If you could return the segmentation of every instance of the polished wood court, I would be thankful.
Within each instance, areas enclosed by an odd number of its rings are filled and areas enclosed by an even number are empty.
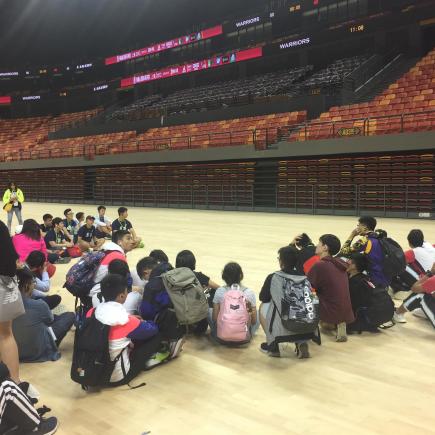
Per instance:
[[[428,321],[407,314],[408,323],[374,334],[352,335],[347,343],[335,343],[332,337],[323,335],[323,346],[311,345],[312,359],[298,361],[293,353],[293,346],[288,345],[285,357],[278,359],[268,357],[257,350],[265,335],[260,331],[247,349],[233,349],[215,345],[207,338],[189,338],[180,358],[142,374],[132,383],[146,382],[147,386],[134,390],[124,387],[93,393],[85,393],[69,377],[73,336],[70,332],[61,346],[62,357],[59,361],[21,365],[21,378],[32,382],[41,392],[41,402],[49,406],[60,421],[59,435],[139,435],[150,431],[151,435],[260,434],[268,435],[315,434],[435,434],[435,415],[432,404],[435,394],[435,332]],[[277,250],[290,242],[295,234],[305,231],[316,241],[322,233],[334,233],[344,240],[356,225],[356,217],[317,216],[240,212],[131,208],[128,215],[137,232],[145,241],[145,249],[137,249],[128,255],[130,266],[134,267],[138,259],[157,248],[163,249],[174,262],[177,251],[191,249],[197,257],[197,268],[219,283],[223,265],[230,260],[240,262],[245,274],[244,283],[258,293],[267,274],[277,269]],[[428,241],[435,242],[435,226],[433,221],[394,219],[379,219],[379,225],[406,248],[406,236],[411,228],[422,228]],[[62,216],[65,204],[36,204],[24,203],[23,218],[34,218],[40,221],[43,213]],[[61,288],[68,265],[60,265],[54,278],[54,292],[62,294],[64,306],[73,307],[73,297]],[[88,205],[73,205],[73,212],[96,213],[96,207]],[[109,207],[106,214],[113,219],[116,215],[116,207]]]

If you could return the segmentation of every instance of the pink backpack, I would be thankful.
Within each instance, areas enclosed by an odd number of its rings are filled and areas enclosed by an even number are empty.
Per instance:
[[[246,305],[246,300],[244,295],[239,286],[233,284],[230,290],[225,293],[223,301],[220,305],[220,309],[217,321],[217,337],[221,340],[227,342],[245,342],[250,340],[249,323],[250,317]]]

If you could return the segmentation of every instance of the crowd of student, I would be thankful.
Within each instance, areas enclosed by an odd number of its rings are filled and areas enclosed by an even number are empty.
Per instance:
[[[127,258],[129,251],[144,245],[127,219],[128,211],[124,206],[118,209],[119,218],[112,222],[105,215],[106,207],[100,206],[95,217],[65,210],[63,219],[46,214],[41,225],[28,218],[11,239],[7,227],[0,222],[1,253],[0,260],[0,355],[7,373],[2,377],[0,368],[3,425],[24,427],[30,433],[53,433],[58,424],[52,419],[45,419],[35,414],[26,383],[19,379],[18,361],[52,361],[60,358],[59,345],[74,323],[76,328],[71,378],[85,387],[128,384],[142,371],[176,358],[182,349],[186,334],[203,335],[209,330],[213,341],[223,345],[247,345],[261,325],[266,337],[259,350],[273,357],[281,356],[280,343],[294,343],[297,358],[310,358],[309,341],[320,344],[320,331],[334,335],[337,342],[345,342],[351,333],[376,332],[386,323],[405,322],[404,313],[418,309],[435,326],[435,248],[425,240],[421,230],[412,230],[408,236],[410,250],[405,252],[403,270],[394,270],[383,240],[395,244],[383,230],[376,231],[376,219],[369,216],[360,217],[357,227],[343,244],[334,234],[324,234],[315,245],[307,234],[300,234],[278,251],[278,270],[267,276],[259,294],[260,304],[257,309],[256,293],[243,285],[243,269],[238,263],[230,262],[222,269],[223,286],[197,270],[195,255],[189,250],[179,251],[173,267],[164,251],[155,250],[139,261],[134,269],[129,268]],[[60,295],[49,295],[50,279],[59,263],[67,262],[72,257],[82,257],[68,271],[65,287],[81,301],[77,313],[67,312],[57,315],[51,311],[61,303]],[[107,354],[103,369],[98,373],[88,368],[89,359],[105,357],[104,345],[97,355],[89,351],[106,339]],[[410,290],[410,294],[396,311],[388,291]]]

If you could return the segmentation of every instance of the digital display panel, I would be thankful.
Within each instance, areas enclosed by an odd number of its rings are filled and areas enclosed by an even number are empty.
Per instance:
[[[233,52],[223,55],[217,56],[199,61],[182,65],[169,67],[164,69],[148,73],[132,76],[121,80],[121,88],[131,86],[137,84],[171,77],[190,73],[196,71],[219,67],[224,65],[261,57],[263,54],[262,47],[257,47],[255,48]]]
[[[223,33],[222,25],[218,25],[201,31],[156,44],[136,50],[126,53],[106,58],[105,61],[105,65],[110,65],[122,62],[167,50],[192,43],[200,40],[209,38],[220,35]]]
[[[11,97],[9,96],[0,96],[0,105],[3,104],[3,105],[10,104],[11,102]]]

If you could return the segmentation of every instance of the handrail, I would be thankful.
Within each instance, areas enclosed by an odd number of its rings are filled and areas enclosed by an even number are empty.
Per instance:
[[[4,150],[0,150],[0,161],[33,160],[48,158],[83,157],[91,159],[96,155],[115,154],[133,152],[158,151],[158,150],[206,148],[210,146],[247,145],[254,145],[256,149],[261,150],[265,149],[270,145],[279,141],[293,141],[313,139],[310,135],[317,127],[330,126],[330,130],[326,137],[345,137],[357,135],[363,136],[376,134],[376,130],[370,131],[374,122],[396,119],[400,121],[400,132],[404,132],[407,128],[406,123],[410,117],[429,116],[431,120],[435,110],[427,110],[407,113],[358,117],[333,121],[329,120],[322,121],[316,120],[274,127],[270,127],[236,130],[197,133],[190,135],[162,137],[142,137],[138,136],[134,139],[101,143],[85,143],[72,147],[53,148],[47,147],[43,149],[14,150],[11,154]],[[340,135],[340,129],[352,130],[354,127],[355,131],[347,131],[345,135]],[[63,139],[56,139],[43,143],[49,145]],[[357,132],[356,128],[361,126],[353,126],[357,122],[362,123],[361,127]],[[241,144],[239,136],[246,135]],[[91,135],[88,140],[93,140]]]

